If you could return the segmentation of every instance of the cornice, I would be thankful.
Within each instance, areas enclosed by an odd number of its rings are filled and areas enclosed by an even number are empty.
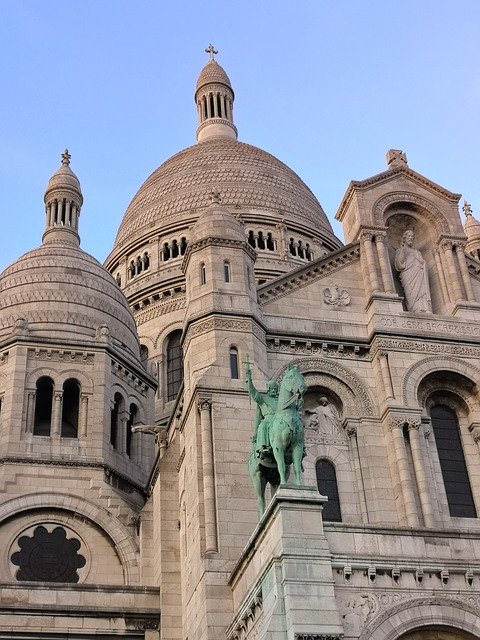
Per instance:
[[[278,299],[299,288],[337,271],[345,266],[358,260],[360,255],[360,248],[358,243],[353,243],[323,257],[313,261],[304,266],[274,280],[265,284],[258,289],[258,301],[263,305]]]

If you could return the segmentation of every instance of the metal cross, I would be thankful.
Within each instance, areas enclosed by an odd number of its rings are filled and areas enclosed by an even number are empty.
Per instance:
[[[465,216],[472,215],[472,211],[470,203],[469,203],[465,200],[464,199],[464,204],[462,208],[463,212],[464,212]]]
[[[61,157],[62,157],[62,164],[65,165],[69,165],[70,163],[71,155],[69,154],[68,149],[65,149],[65,150]]]
[[[213,61],[215,59],[214,56],[219,53],[218,52],[213,46],[211,43],[208,48],[204,49],[206,50],[204,51],[210,55],[210,60],[212,60]]]

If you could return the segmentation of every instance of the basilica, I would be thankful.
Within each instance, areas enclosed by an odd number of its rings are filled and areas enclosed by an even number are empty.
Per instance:
[[[198,119],[195,144],[163,162],[142,184],[125,212],[112,249],[103,266],[79,247],[83,193],[67,150],[45,191],[45,230],[39,246],[16,260],[0,277],[0,640],[472,640],[480,635],[480,223],[460,197],[410,167],[404,151],[389,149],[375,176],[351,182],[335,213],[344,230],[345,244],[336,237],[319,201],[297,174],[268,152],[238,140],[232,83],[209,46],[209,59],[198,76],[194,96]],[[261,428],[276,410],[293,372],[301,381],[287,406],[300,417],[304,436],[290,476],[280,483],[268,469],[270,431]]]

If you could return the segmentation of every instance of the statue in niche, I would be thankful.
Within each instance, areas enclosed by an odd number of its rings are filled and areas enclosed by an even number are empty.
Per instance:
[[[413,312],[431,312],[431,303],[426,263],[420,251],[414,248],[415,233],[411,230],[406,230],[403,235],[400,247],[397,250],[395,256],[395,267],[399,273],[405,295],[407,310]]]
[[[326,435],[336,435],[340,432],[341,426],[341,421],[337,409],[333,404],[329,402],[327,396],[321,396],[317,407],[313,411],[305,408],[305,426],[312,429],[317,432]]]

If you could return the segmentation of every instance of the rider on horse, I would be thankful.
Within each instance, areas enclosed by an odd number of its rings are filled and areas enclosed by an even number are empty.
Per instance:
[[[260,393],[254,386],[252,380],[252,373],[248,362],[246,362],[246,378],[247,388],[250,396],[257,404],[257,410],[254,435],[252,439],[255,447],[256,457],[262,460],[272,457],[272,451],[269,438],[269,428],[277,410],[278,398],[278,383],[274,380],[267,381],[267,393]]]

